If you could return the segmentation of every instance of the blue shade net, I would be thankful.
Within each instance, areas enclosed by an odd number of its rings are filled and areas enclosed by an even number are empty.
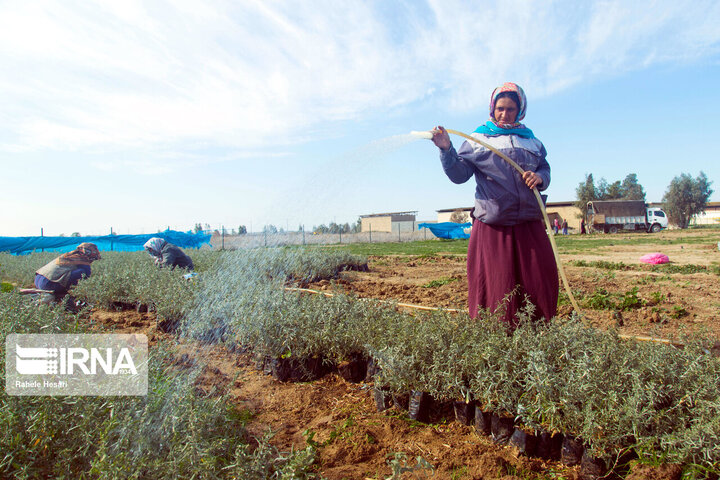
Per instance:
[[[136,235],[117,235],[70,237],[35,236],[27,237],[0,237],[0,252],[8,252],[12,254],[23,254],[41,250],[61,252],[67,252],[76,248],[80,243],[87,242],[94,243],[100,251],[136,251],[143,250],[144,243],[151,238],[159,237],[181,248],[199,248],[205,244],[209,244],[212,234],[201,232],[196,233],[167,230],[159,233]]]
[[[436,237],[446,239],[465,239],[470,238],[470,234],[465,232],[465,230],[473,225],[469,222],[461,224],[452,222],[442,222],[440,223],[422,223],[418,224],[418,228],[428,228]]]

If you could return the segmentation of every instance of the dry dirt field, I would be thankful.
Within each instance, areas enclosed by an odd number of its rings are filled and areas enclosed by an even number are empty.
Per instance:
[[[638,259],[647,253],[662,252],[670,258],[670,266],[703,266],[711,269],[720,267],[720,254],[717,243],[720,239],[720,231],[715,242],[693,242],[693,233],[684,234],[689,243],[662,245],[643,243],[644,239],[662,240],[663,237],[677,239],[675,232],[648,237],[641,233],[616,238],[637,240],[631,245],[606,246],[589,253],[560,254],[560,258],[571,289],[581,308],[581,315],[598,328],[617,328],[621,333],[667,337],[689,331],[706,333],[720,339],[720,276],[716,273],[675,273],[653,272]],[[344,272],[337,281],[321,281],[309,287],[329,291],[338,286],[361,297],[384,299],[422,306],[467,309],[467,284],[464,255],[440,254],[432,256],[395,256],[369,257],[369,272]],[[589,305],[593,299],[601,298],[601,288],[616,303],[635,288],[641,304],[637,308],[621,309]],[[590,264],[597,261],[623,263],[628,267],[624,270],[612,270],[595,266],[577,266],[578,261]],[[561,298],[559,316],[569,315],[573,307]],[[707,231],[695,235],[708,236]]]
[[[208,347],[191,342],[179,342],[176,356],[178,369],[201,365],[202,373],[197,381],[197,388],[209,396],[227,392],[237,408],[251,412],[250,432],[259,437],[269,430],[274,432],[273,443],[282,449],[305,448],[308,431],[315,433],[311,440],[319,444],[318,471],[328,480],[385,479],[392,475],[388,461],[401,451],[413,466],[419,456],[434,466],[434,472],[418,470],[403,474],[402,478],[475,479],[580,479],[580,468],[520,455],[513,448],[495,445],[489,437],[477,434],[472,427],[454,422],[451,408],[438,409],[427,424],[410,421],[404,412],[394,407],[381,413],[376,410],[368,383],[349,383],[334,372],[317,381],[304,383],[283,383],[257,369],[251,356],[219,346]],[[650,246],[639,243],[632,246],[609,246],[589,254],[561,256],[569,282],[581,305],[601,288],[611,295],[621,296],[637,287],[636,296],[644,302],[643,306],[627,310],[583,308],[582,315],[600,328],[618,328],[622,333],[668,337],[686,330],[703,330],[720,339],[720,277],[715,273],[656,273],[641,269],[638,259],[643,254],[658,251],[666,253],[675,265],[718,266],[720,255],[716,244],[692,243],[686,245]],[[363,297],[393,300],[416,305],[465,309],[466,305],[465,256],[439,254],[431,256],[387,256],[370,258],[368,272],[345,272],[336,281],[322,281],[308,287],[318,290],[346,290]],[[152,344],[161,338],[172,339],[171,335],[160,331],[152,313],[94,311],[91,318],[92,322],[124,332],[145,332]],[[680,467],[670,465],[652,467],[634,465],[622,474],[622,479],[680,479]],[[572,265],[577,260],[622,262],[633,267],[626,271]],[[560,315],[568,315],[571,310],[567,302],[560,307]]]

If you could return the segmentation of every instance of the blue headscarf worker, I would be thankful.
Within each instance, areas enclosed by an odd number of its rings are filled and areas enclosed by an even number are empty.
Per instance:
[[[546,148],[521,121],[525,116],[527,105],[525,94],[517,84],[507,82],[493,91],[490,101],[490,119],[474,131],[472,136],[508,156],[525,171],[522,175],[501,157],[481,144],[465,141],[457,152],[451,142],[447,131],[439,126],[433,130],[433,141],[439,148],[443,169],[452,182],[461,184],[474,177],[476,182],[472,232],[468,247],[467,264],[469,313],[474,319],[482,308],[498,313],[510,329],[514,329],[518,321],[516,314],[527,298],[534,307],[533,319],[549,321],[556,313],[559,288],[558,272],[549,238],[544,228],[542,211],[532,189],[546,190],[550,182],[550,167],[546,159]]]

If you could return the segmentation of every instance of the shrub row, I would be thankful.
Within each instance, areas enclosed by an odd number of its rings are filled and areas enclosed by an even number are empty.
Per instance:
[[[317,478],[310,468],[316,456],[313,448],[287,453],[280,452],[269,443],[269,437],[258,439],[258,446],[251,446],[244,426],[250,415],[236,410],[222,397],[213,398],[197,395],[193,381],[203,365],[193,370],[183,370],[173,367],[173,346],[160,344],[149,352],[149,391],[146,397],[45,397],[39,396],[15,397],[4,394],[0,397],[0,477],[5,478],[241,478],[254,479],[279,478],[288,479]],[[28,298],[14,293],[0,293],[0,330],[3,338],[12,333],[83,333],[83,321],[58,306],[39,305]],[[0,375],[5,378],[5,362],[0,362]]]
[[[578,320],[556,320],[547,326],[525,322],[510,336],[490,314],[476,320],[441,312],[407,315],[381,304],[342,295],[330,297],[287,291],[282,277],[258,281],[257,271],[264,271],[263,261],[278,262],[267,252],[226,254],[216,270],[205,275],[203,294],[196,296],[196,304],[184,319],[183,333],[205,339],[216,337],[237,343],[273,359],[295,359],[299,363],[308,358],[321,357],[334,365],[359,354],[374,359],[381,369],[375,383],[398,393],[425,391],[440,401],[474,401],[484,410],[513,418],[528,429],[571,434],[590,444],[593,456],[612,456],[632,446],[640,456],[716,469],[720,456],[720,396],[716,385],[720,374],[720,362],[705,352],[710,343],[702,339],[682,338],[687,345],[683,350],[660,344],[622,340],[614,331],[598,331]]]

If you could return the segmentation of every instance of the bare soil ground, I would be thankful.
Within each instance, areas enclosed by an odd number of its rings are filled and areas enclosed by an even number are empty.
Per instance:
[[[236,406],[253,414],[248,428],[258,438],[269,430],[275,432],[271,442],[283,450],[305,447],[308,432],[314,432],[312,440],[318,443],[318,471],[327,479],[385,479],[393,473],[387,461],[402,451],[412,465],[418,455],[432,464],[435,471],[417,471],[404,474],[403,478],[473,479],[581,478],[580,469],[521,455],[511,447],[497,446],[489,437],[477,434],[473,428],[454,422],[451,409],[438,410],[427,425],[412,421],[403,412],[394,407],[381,413],[376,410],[368,383],[352,384],[333,372],[317,381],[305,383],[282,383],[256,369],[255,363],[249,355],[195,342],[178,342],[177,363],[179,367],[201,366],[202,373],[197,381],[197,391],[209,395],[228,393]],[[720,339],[720,277],[715,274],[660,274],[640,270],[638,258],[643,254],[658,251],[657,247],[639,246],[608,247],[589,255],[566,255],[562,258],[571,288],[585,296],[602,288],[613,294],[623,294],[637,287],[639,295],[648,305],[628,311],[583,309],[583,315],[600,328],[616,328],[625,333],[668,337],[686,330],[703,330]],[[398,256],[369,258],[369,272],[344,272],[338,280],[317,282],[311,288],[330,291],[338,288],[365,297],[394,300],[417,305],[466,309],[465,256],[439,254],[431,257]],[[154,315],[147,313],[94,311],[91,318],[99,327],[124,332],[142,332],[149,336],[151,348],[160,338],[175,341],[174,337],[159,330]],[[661,249],[677,264],[716,265],[720,258],[717,246],[697,245],[677,246]],[[628,479],[680,479],[680,468],[671,464],[657,467],[633,466],[627,475]],[[569,260],[603,260],[638,265],[638,270],[614,271],[568,265]],[[568,315],[571,307],[562,305],[559,314]]]
[[[585,318],[598,328],[617,328],[620,333],[664,337],[670,337],[688,332],[707,334],[720,339],[720,276],[714,273],[671,274],[651,272],[639,259],[642,255],[660,251],[669,256],[672,265],[697,265],[709,267],[720,265],[720,253],[716,244],[658,245],[642,244],[643,236],[637,236],[638,244],[603,247],[590,254],[561,254],[561,261],[571,288]],[[451,308],[467,310],[466,256],[439,253],[434,256],[395,256],[369,257],[369,272],[344,272],[338,280],[322,281],[310,286],[315,289],[329,291],[338,288],[362,297],[383,299],[422,306]],[[635,288],[642,303],[640,307],[623,310],[616,308],[593,308],[588,305],[593,296],[604,290],[616,303]],[[621,262],[631,268],[627,270],[613,270],[572,265],[578,261],[592,262],[596,261]],[[573,311],[570,303],[560,303],[558,314],[565,317]]]

